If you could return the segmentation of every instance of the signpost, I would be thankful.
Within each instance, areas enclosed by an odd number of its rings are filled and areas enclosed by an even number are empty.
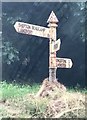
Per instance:
[[[36,25],[26,23],[22,22],[16,22],[14,26],[15,30],[19,33],[30,35],[38,36],[40,37],[49,38],[49,81],[54,81],[58,80],[56,78],[56,69],[59,68],[70,68],[72,67],[72,63],[71,59],[65,58],[58,58],[56,57],[56,53],[60,48],[61,43],[60,39],[56,40],[56,27],[58,26],[57,23],[59,22],[54,12],[52,11],[47,21],[48,25],[48,28]]]

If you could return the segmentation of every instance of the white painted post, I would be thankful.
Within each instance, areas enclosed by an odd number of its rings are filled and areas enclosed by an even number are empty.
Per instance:
[[[50,30],[49,33],[50,31],[49,36],[50,34],[49,47],[49,81],[55,81],[56,79],[56,71],[57,67],[56,62],[56,52],[53,52],[52,49],[52,45],[56,40],[56,27],[59,26],[55,23],[58,23],[58,20],[54,12],[52,11],[47,21],[48,24],[49,22],[48,26]]]

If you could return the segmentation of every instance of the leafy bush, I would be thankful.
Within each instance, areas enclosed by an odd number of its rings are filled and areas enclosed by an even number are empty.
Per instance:
[[[6,64],[10,64],[15,61],[19,61],[19,55],[18,57],[19,52],[15,49],[17,48],[14,48],[10,42],[3,42],[2,52],[3,58],[3,62],[8,63]]]

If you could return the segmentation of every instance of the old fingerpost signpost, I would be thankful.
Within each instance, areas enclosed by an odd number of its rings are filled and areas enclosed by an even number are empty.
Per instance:
[[[19,33],[31,35],[42,37],[50,39],[49,40],[49,81],[54,81],[58,80],[56,78],[56,69],[59,68],[70,68],[72,67],[72,63],[71,59],[65,58],[58,58],[56,57],[56,53],[60,48],[61,42],[59,38],[57,41],[56,34],[56,28],[58,25],[57,26],[58,20],[54,12],[52,11],[47,21],[48,25],[48,28],[36,25],[26,23],[22,22],[16,22],[14,26],[17,32]]]

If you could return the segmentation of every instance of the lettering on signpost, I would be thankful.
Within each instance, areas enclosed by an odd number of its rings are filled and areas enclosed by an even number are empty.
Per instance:
[[[71,59],[65,58],[58,58],[56,59],[57,65],[57,67],[60,68],[71,68],[72,67],[72,63]]]
[[[57,60],[57,67],[62,68],[66,68],[66,61],[64,60]]]
[[[16,22],[14,26],[17,32],[20,33],[31,35],[33,35],[41,37],[49,38],[49,28],[44,27],[36,25],[29,24],[21,22]]]
[[[52,11],[47,21],[48,24],[49,22],[48,26],[49,28],[44,27],[36,25],[26,23],[22,22],[16,22],[14,26],[15,30],[19,33],[31,35],[42,37],[47,38],[49,38],[49,80],[53,81],[54,80],[55,82],[56,78],[56,68],[70,68],[72,67],[72,63],[71,59],[65,58],[56,58],[56,52],[60,49],[60,45],[61,43],[60,39],[56,40],[56,27],[59,25],[55,24],[59,22],[54,12]]]

